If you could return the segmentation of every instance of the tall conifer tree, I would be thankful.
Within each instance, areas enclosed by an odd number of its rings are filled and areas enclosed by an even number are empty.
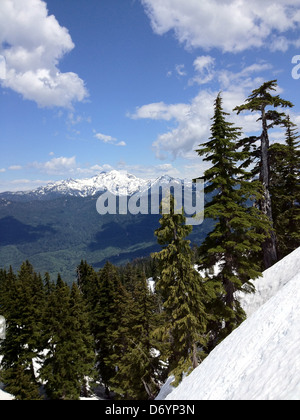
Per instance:
[[[228,335],[244,319],[245,315],[235,296],[235,292],[246,287],[251,288],[250,279],[254,279],[260,275],[260,267],[255,258],[255,253],[259,251],[264,240],[269,227],[268,219],[253,204],[252,200],[261,198],[261,186],[259,181],[248,182],[249,174],[239,166],[239,162],[247,157],[246,153],[237,151],[237,141],[242,132],[225,118],[229,115],[223,111],[221,94],[219,94],[215,102],[214,115],[212,119],[211,136],[208,142],[200,146],[197,151],[200,156],[205,156],[204,161],[210,162],[211,166],[204,174],[202,178],[206,183],[205,194],[213,193],[213,198],[205,205],[205,218],[215,219],[215,226],[200,248],[200,262],[199,267],[203,270],[211,270],[214,274],[209,276],[219,288],[218,297],[214,308],[225,322],[225,327],[219,330],[220,337]]]
[[[157,335],[163,343],[168,343],[166,355],[169,365],[170,372],[176,376],[175,384],[179,383],[184,373],[188,373],[200,363],[203,354],[202,349],[206,342],[207,313],[205,305],[207,297],[207,292],[200,276],[192,264],[193,254],[190,245],[190,241],[185,238],[192,232],[192,227],[184,224],[186,220],[183,210],[180,214],[176,214],[174,196],[165,199],[170,201],[170,214],[163,214],[160,220],[160,227],[155,233],[163,249],[159,252],[152,255],[158,261],[159,275],[156,285],[156,289],[163,297],[163,308],[165,317],[163,325],[157,329]]]
[[[34,371],[33,360],[39,356],[42,349],[42,313],[44,306],[44,295],[43,284],[40,275],[35,273],[30,263],[27,260],[22,266],[17,276],[15,276],[12,270],[7,273],[6,278],[1,288],[1,296],[0,301],[1,309],[6,319],[6,338],[1,344],[3,379],[7,387],[7,391],[14,395],[16,399],[27,400],[40,399],[39,390],[39,385]]]
[[[94,308],[93,314],[92,331],[94,336],[96,352],[96,366],[103,384],[109,396],[111,381],[115,374],[115,367],[109,361],[114,351],[112,334],[117,330],[122,313],[122,301],[125,291],[121,283],[118,271],[111,263],[107,262],[101,270],[99,274],[99,284],[96,292],[96,302]]]
[[[257,89],[253,90],[250,96],[246,100],[244,104],[233,109],[239,113],[243,111],[259,112],[262,127],[262,131],[260,137],[252,137],[249,139],[245,139],[245,143],[246,147],[258,140],[260,141],[260,146],[258,151],[258,155],[254,153],[254,157],[259,157],[259,178],[263,186],[263,193],[258,203],[261,210],[269,219],[271,224],[273,223],[272,206],[270,190],[270,173],[269,150],[270,146],[269,135],[269,130],[275,126],[284,124],[285,114],[281,113],[274,109],[279,107],[284,108],[294,106],[291,102],[284,100],[278,95],[272,95],[271,92],[276,91],[277,85],[277,80],[273,80],[265,83]],[[271,231],[271,235],[267,237],[263,244],[263,254],[264,268],[266,269],[272,266],[278,259],[276,245],[276,236],[274,231]],[[274,108],[268,110],[268,107]]]
[[[45,387],[48,397],[53,400],[78,400],[82,391],[86,393],[86,382],[85,377],[90,375],[92,371],[94,358],[93,347],[93,341],[89,329],[88,317],[83,300],[76,285],[73,285],[72,290],[63,282],[59,275],[56,286],[48,298],[48,304],[45,313],[45,349],[47,350],[40,373],[42,379],[46,382]]]
[[[300,151],[299,147],[300,143],[296,125],[288,117],[285,124],[286,125],[285,144],[274,143],[270,148],[270,187],[272,202],[272,210],[274,223],[277,239],[278,257],[282,258],[300,246]]]
[[[112,387],[115,392],[127,399],[153,399],[158,391],[158,386],[155,380],[158,369],[158,356],[153,350],[155,341],[152,336],[152,332],[156,323],[156,304],[154,296],[149,290],[145,276],[132,267],[127,266],[126,274],[127,284],[130,288],[130,292],[127,290],[122,303],[122,313],[120,318],[118,327],[112,334],[113,346],[115,350],[113,354],[109,358],[112,365],[116,367],[116,374],[112,380]],[[130,273],[131,279],[128,278]]]

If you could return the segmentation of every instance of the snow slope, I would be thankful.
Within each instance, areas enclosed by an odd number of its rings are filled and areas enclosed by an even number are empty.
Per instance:
[[[14,397],[11,395],[5,392],[0,389],[0,401],[10,400],[14,400]]]
[[[169,391],[174,389],[165,399],[170,400],[300,400],[300,251],[300,247],[291,254],[262,274],[264,276],[255,282],[257,293],[252,296],[241,296],[242,305],[249,317],[245,322],[212,351],[205,361],[188,376],[182,382],[176,389],[170,388],[170,380],[157,399],[163,399]]]

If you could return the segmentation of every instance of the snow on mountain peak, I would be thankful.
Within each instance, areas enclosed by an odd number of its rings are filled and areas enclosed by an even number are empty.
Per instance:
[[[90,178],[80,179],[71,179],[50,183],[43,187],[40,187],[32,191],[27,192],[27,194],[38,196],[44,196],[51,193],[80,197],[94,196],[98,193],[106,191],[127,195],[131,195],[147,184],[147,181],[136,177],[124,171],[118,171],[114,170],[109,172],[102,172]]]

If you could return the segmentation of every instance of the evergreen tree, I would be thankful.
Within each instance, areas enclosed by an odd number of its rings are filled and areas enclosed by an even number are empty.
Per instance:
[[[41,347],[42,313],[44,306],[44,297],[43,284],[40,276],[33,272],[33,268],[28,261],[23,263],[17,276],[15,276],[11,269],[7,275],[4,284],[2,281],[0,304],[4,315],[6,319],[6,338],[1,344],[1,354],[3,355],[2,366],[3,371],[2,375],[7,391],[14,395],[16,399],[28,400],[39,399],[39,385],[36,378],[33,363],[33,359],[40,357]]]
[[[206,342],[207,315],[205,305],[207,297],[207,292],[200,276],[194,267],[192,261],[193,253],[190,246],[190,241],[185,238],[192,232],[192,227],[185,225],[185,217],[183,211],[179,214],[175,211],[174,197],[170,195],[170,214],[163,214],[160,220],[160,228],[155,232],[159,243],[164,248],[159,252],[152,255],[158,262],[160,274],[155,288],[160,292],[163,298],[163,308],[165,317],[163,326],[157,328],[157,335],[162,343],[167,343],[166,355],[169,365],[169,371],[175,375],[175,384],[179,383],[184,373],[188,373],[199,364],[202,357],[202,349]]]
[[[98,278],[97,274],[93,268],[87,262],[82,260],[80,264],[77,268],[77,283],[80,290],[82,292],[83,296],[88,304],[89,308],[92,309],[95,304],[95,290],[98,285]]]
[[[288,116],[285,124],[286,126],[285,144],[274,143],[270,148],[270,192],[271,192],[274,227],[276,232],[277,238],[278,255],[280,259],[284,257],[300,246],[300,162],[299,137],[296,126]]]
[[[95,293],[96,302],[93,313],[93,317],[92,330],[95,342],[96,354],[96,366],[100,376],[101,381],[105,387],[107,395],[109,395],[111,380],[115,374],[115,366],[109,363],[109,359],[114,352],[112,337],[113,333],[118,327],[122,313],[122,306],[120,303],[125,292],[120,280],[118,270],[111,263],[107,262],[99,274],[99,284]]]
[[[260,114],[260,119],[262,126],[262,134],[258,137],[253,137],[244,140],[244,144],[247,149],[259,139],[260,145],[258,152],[259,162],[259,178],[263,186],[263,193],[258,203],[261,211],[269,218],[271,225],[273,221],[271,196],[270,191],[270,171],[269,152],[270,144],[268,131],[275,126],[282,125],[285,119],[285,114],[277,111],[273,109],[267,110],[268,107],[276,108],[280,107],[284,108],[294,106],[291,102],[284,100],[278,95],[272,95],[270,91],[276,91],[277,85],[277,80],[273,80],[265,83],[257,89],[253,90],[252,94],[246,99],[245,104],[236,107],[234,110],[238,112],[246,111],[257,112]],[[273,230],[270,236],[266,238],[263,244],[263,258],[265,270],[278,261],[276,246],[276,236]],[[258,153],[254,153],[255,158]]]
[[[41,378],[46,382],[45,387],[48,397],[53,400],[78,400],[82,391],[85,391],[86,385],[85,377],[89,375],[92,371],[94,355],[93,354],[93,344],[89,329],[88,319],[84,304],[78,288],[74,285],[71,291],[69,287],[64,283],[59,275],[57,281],[56,286],[48,298],[48,304],[45,313],[45,323],[47,326],[44,337],[46,350],[47,350],[40,373]]]
[[[158,373],[158,355],[153,351],[154,341],[151,334],[154,328],[156,320],[156,303],[153,294],[150,292],[144,275],[128,265],[126,270],[128,283],[132,292],[126,292],[122,305],[122,313],[117,330],[112,333],[114,352],[109,359],[111,364],[116,367],[116,373],[112,381],[112,389],[121,397],[127,399],[153,399],[158,391],[158,386],[155,380]],[[131,278],[129,282],[129,271],[131,274]]]
[[[260,275],[260,268],[255,255],[260,249],[269,227],[268,220],[253,204],[253,199],[259,199],[261,188],[259,181],[248,182],[249,175],[243,168],[239,167],[238,162],[246,158],[247,153],[237,151],[237,141],[241,133],[239,128],[226,121],[227,114],[223,111],[221,94],[215,100],[215,108],[211,130],[211,136],[208,142],[200,146],[197,151],[200,156],[205,156],[204,161],[210,162],[212,166],[205,172],[202,178],[206,183],[205,194],[214,193],[213,198],[205,206],[205,217],[216,221],[213,231],[207,237],[199,249],[200,259],[199,268],[210,273],[207,277],[213,282],[217,295],[211,309],[218,315],[214,320],[214,328],[216,328],[216,319],[219,326],[217,331],[213,331],[211,335],[221,338],[230,333],[245,318],[245,314],[235,296],[236,291],[244,289],[251,290],[250,279],[254,279]]]

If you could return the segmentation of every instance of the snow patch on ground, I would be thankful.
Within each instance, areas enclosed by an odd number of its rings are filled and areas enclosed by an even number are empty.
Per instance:
[[[163,388],[157,399],[180,400],[300,400],[300,394],[300,256],[300,247],[281,261],[263,273],[263,277],[255,282],[257,294],[241,296],[242,305],[246,311],[248,319],[219,345],[210,354],[199,367],[194,370],[176,389],[172,388],[169,380]]]

